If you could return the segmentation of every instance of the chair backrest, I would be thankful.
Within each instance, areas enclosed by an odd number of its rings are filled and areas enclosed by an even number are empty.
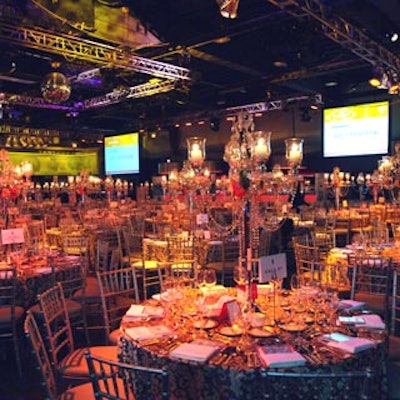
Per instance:
[[[43,338],[37,323],[32,313],[28,311],[24,324],[24,332],[32,347],[32,352],[36,359],[43,381],[43,385],[47,391],[47,395],[50,400],[55,400],[58,398],[57,393],[58,390],[57,383]]]
[[[293,400],[308,399],[316,399],[333,400],[351,398],[363,400],[370,399],[370,385],[373,375],[372,371],[368,370],[337,372],[294,372],[263,369],[262,373],[264,388],[264,400],[280,400],[286,398]]]
[[[224,267],[231,266],[233,266],[238,262],[240,254],[240,244],[239,240],[241,240],[236,236],[228,236],[223,239],[223,255],[222,253],[223,259]]]
[[[389,329],[394,318],[396,293],[397,289],[394,280],[397,276],[392,265],[392,259],[387,257],[371,257],[367,255],[355,258],[355,262],[353,269],[351,291],[351,298],[363,301],[369,302],[368,306],[372,309],[379,308],[378,300],[380,296],[383,300],[383,309],[376,311],[381,311],[387,327]]]
[[[167,237],[167,243],[169,258],[171,262],[178,262],[178,263],[186,261],[193,261],[195,257],[194,239],[192,235],[184,236],[179,235],[175,235]]]
[[[91,380],[96,399],[101,400],[105,399],[112,400],[132,400],[137,399],[156,400],[168,400],[170,396],[169,393],[169,373],[165,369],[149,368],[147,367],[106,360],[95,356],[87,352],[85,356],[87,360]]]
[[[5,268],[1,268],[0,275],[0,306],[11,306],[12,308],[11,312],[13,313],[16,299],[17,272],[16,267],[10,266]]]
[[[69,317],[65,301],[64,292],[61,283],[58,283],[38,296],[40,308],[43,314],[45,328],[50,349],[50,355],[53,365],[57,368],[64,357],[75,349],[73,336]]]
[[[62,273],[57,276],[57,282],[61,283],[63,291],[65,298],[72,298],[74,294],[78,291],[84,291],[86,284],[86,270],[87,266],[86,266],[83,261],[81,257],[79,260],[73,261],[64,261]]]
[[[101,240],[97,240],[96,250],[95,271],[100,271],[100,272],[118,268],[120,264],[121,259],[120,252],[119,248],[112,248],[109,243],[109,242]]]
[[[305,274],[309,275],[310,278],[320,280],[322,266],[319,248],[317,246],[305,245],[298,243],[294,243],[294,251],[296,266],[296,271],[299,276],[301,276]]]
[[[120,231],[121,237],[121,245],[123,256],[128,256],[128,257],[140,254],[142,256],[143,242],[143,237],[145,236],[134,231],[128,226],[122,226]]]
[[[0,307],[7,307],[11,313],[9,314],[10,320],[8,321],[4,320],[2,324],[0,324],[0,338],[6,339],[17,338],[16,308],[15,310],[16,304],[17,278],[17,272],[15,267],[10,266],[6,268],[2,268],[0,272]]]
[[[102,304],[103,316],[104,324],[103,328],[105,333],[106,339],[108,342],[108,336],[111,331],[118,328],[124,315],[129,308],[131,304],[139,303],[139,293],[135,267],[128,267],[114,270],[104,271],[103,272],[97,271],[97,277],[100,289]]]

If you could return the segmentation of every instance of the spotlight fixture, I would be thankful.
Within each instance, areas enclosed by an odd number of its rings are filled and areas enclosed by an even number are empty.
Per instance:
[[[312,118],[309,112],[309,108],[306,108],[306,107],[301,110],[301,114],[300,118],[302,122],[310,122]]]
[[[400,91],[399,77],[395,71],[385,70],[379,68],[375,70],[374,75],[369,80],[369,84],[374,87],[378,89],[383,89],[387,90],[389,95],[398,95]]]
[[[210,121],[210,126],[211,130],[212,130],[216,132],[220,130],[220,119],[218,118],[211,118]]]
[[[237,11],[239,3],[239,0],[217,0],[217,3],[219,7],[221,16],[225,18],[232,19],[238,18],[237,17]]]

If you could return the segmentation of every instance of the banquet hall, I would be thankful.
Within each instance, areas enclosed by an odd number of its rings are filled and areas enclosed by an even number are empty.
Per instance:
[[[343,398],[400,400],[400,298],[398,274],[400,262],[400,74],[399,60],[400,8],[396,1],[360,0],[163,0],[1,0],[0,5],[0,297],[0,399],[170,399],[175,400],[336,399]]]

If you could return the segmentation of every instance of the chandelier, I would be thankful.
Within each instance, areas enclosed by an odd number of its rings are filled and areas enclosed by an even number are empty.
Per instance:
[[[290,169],[289,174],[284,174],[279,164],[274,165],[272,171],[268,171],[267,164],[271,155],[271,131],[255,130],[253,115],[248,113],[240,113],[233,121],[230,138],[224,149],[224,160],[229,164],[229,176],[233,188],[239,186],[244,190],[235,192],[240,194],[238,201],[242,201],[241,211],[238,216],[240,230],[239,234],[241,259],[246,261],[247,268],[252,275],[257,274],[257,270],[253,262],[258,256],[260,226],[270,230],[279,228],[278,208],[272,209],[266,206],[266,202],[263,196],[267,193],[274,193],[278,197],[283,190],[290,193],[292,189],[296,190],[297,184],[302,178],[298,173],[299,168],[303,159],[303,140],[294,137],[285,141],[286,149],[286,160]],[[275,208],[280,201],[274,201]],[[240,210],[240,206],[235,208]]]

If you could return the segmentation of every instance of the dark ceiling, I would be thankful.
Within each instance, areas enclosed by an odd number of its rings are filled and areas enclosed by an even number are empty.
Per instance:
[[[388,68],[393,75],[397,75],[400,41],[391,42],[391,34],[400,31],[400,0],[280,0],[240,0],[237,19],[226,19],[220,15],[217,0],[63,0],[0,0],[0,92],[4,93],[2,117],[4,123],[40,128],[80,131],[119,131],[168,125],[187,116],[211,117],[216,113],[224,113],[225,108],[300,96],[314,96],[321,93],[324,105],[333,105],[368,96],[387,97],[387,90],[373,89],[367,82],[374,64]],[[57,69],[71,80],[71,96],[65,103],[51,106],[43,104],[40,87],[45,75],[54,69],[54,61],[59,63]],[[56,46],[50,41],[46,44],[34,34],[43,31],[89,44],[95,49],[107,45],[112,54],[118,54],[122,62],[92,58],[79,51]],[[156,61],[189,70],[181,79],[168,80],[156,78]],[[148,96],[127,96],[135,87],[151,80],[153,85],[174,89]],[[134,57],[152,61],[149,73],[145,73],[125,61]],[[81,74],[96,69],[88,78],[77,79]]]

